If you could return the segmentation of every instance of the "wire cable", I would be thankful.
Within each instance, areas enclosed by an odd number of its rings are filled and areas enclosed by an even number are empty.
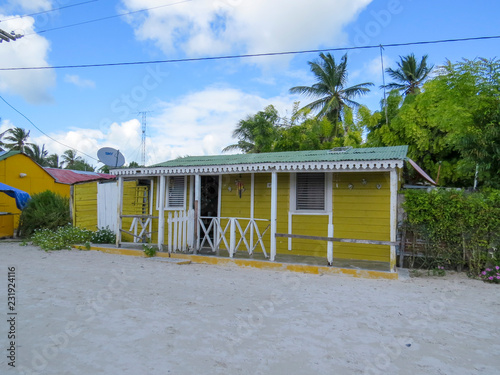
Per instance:
[[[73,150],[81,154],[86,156],[91,159],[98,161],[96,162],[101,162],[98,159],[74,148],[63,143],[55,139],[47,134],[34,124],[28,117],[18,110],[8,102],[0,95],[0,99],[11,108],[16,112],[23,117],[36,129],[41,133],[46,136],[53,141],[63,146]]]
[[[96,2],[99,0],[90,0],[84,2],[62,6],[58,8],[53,8],[49,10],[28,14],[21,16],[16,16],[1,20],[0,21],[0,22],[4,22],[15,19],[19,19],[27,17],[30,17],[42,14],[51,12],[81,5],[83,5],[94,2]]]
[[[92,64],[68,65],[31,67],[20,67],[0,68],[0,71],[33,70],[56,69],[64,69],[87,68],[119,66],[141,65],[152,64],[175,63],[203,61],[220,60],[276,56],[305,54],[325,52],[345,51],[363,49],[374,49],[406,46],[445,43],[459,42],[483,40],[500,39],[500,35],[496,36],[486,36],[439,40],[398,43],[346,47],[330,48],[307,50],[263,53],[219,56],[207,57],[160,60],[141,61],[129,62],[102,63]],[[184,0],[188,2],[193,0]]]
[[[127,15],[134,14],[147,11],[165,7],[176,5],[193,1],[194,0],[183,0],[178,2],[161,5],[149,8],[142,9],[114,15],[91,20],[84,21],[72,24],[52,28],[26,34],[24,35],[26,36],[30,35],[46,33],[52,31],[64,29],[68,28],[87,24],[101,21],[116,18],[122,17]]]

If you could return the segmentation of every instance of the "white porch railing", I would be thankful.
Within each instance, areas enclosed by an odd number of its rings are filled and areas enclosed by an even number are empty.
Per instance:
[[[233,257],[235,253],[243,242],[249,255],[252,255],[259,244],[266,259],[268,256],[262,238],[270,227],[270,220],[264,219],[260,219],[225,217],[199,217],[200,233],[198,239],[198,244],[197,248],[201,249],[206,243],[215,253],[223,242],[230,255],[228,256]],[[257,223],[258,221],[263,222],[269,222],[265,229],[261,233]],[[241,223],[248,220],[248,224],[243,228]],[[221,221],[228,220],[223,228]],[[208,225],[203,221],[209,221]],[[257,238],[254,244],[255,234]],[[241,237],[237,240],[238,234]],[[247,234],[249,238],[247,241]]]
[[[132,235],[134,243],[143,242],[147,242],[151,239],[152,229],[152,219],[158,218],[150,215],[121,215],[121,218],[133,218],[129,231],[121,230],[123,232]]]
[[[194,221],[194,210],[190,210],[188,211],[179,211],[169,212],[167,221],[168,229],[168,252],[183,251],[187,251],[188,249],[193,247]]]

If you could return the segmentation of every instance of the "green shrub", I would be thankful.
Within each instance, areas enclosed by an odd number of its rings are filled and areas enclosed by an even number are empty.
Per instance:
[[[49,190],[38,194],[34,194],[31,198],[26,208],[21,212],[18,230],[18,235],[22,237],[29,237],[38,229],[43,229],[54,230],[71,222],[69,203],[69,199],[61,196]]]
[[[71,249],[72,245],[79,244],[83,244],[88,249],[90,249],[92,243],[113,243],[116,238],[115,234],[108,228],[101,229],[95,232],[67,225],[66,226],[57,228],[56,230],[46,229],[36,229],[31,238],[32,244],[39,246],[44,250],[54,250]]]
[[[77,244],[83,244],[91,240],[93,234],[94,233],[88,230],[70,226],[63,226],[54,231],[49,229],[40,229],[36,230],[31,238],[32,244],[39,246],[44,250],[54,250],[71,249],[72,245]]]
[[[143,248],[144,252],[147,257],[154,257],[156,254],[156,247],[144,244],[143,243]]]
[[[479,278],[486,282],[493,283],[500,283],[500,266],[496,265],[498,266],[496,266],[492,268],[487,268],[479,274]]]
[[[434,268],[439,265],[446,264],[447,268],[468,269],[471,275],[478,275],[480,271],[484,269],[491,257],[489,254],[498,246],[500,239],[500,190],[489,190],[482,192],[466,192],[459,190],[436,189],[430,192],[413,190],[405,190],[405,201],[403,206],[408,217],[403,227],[423,241],[425,253],[421,264],[427,268]]]

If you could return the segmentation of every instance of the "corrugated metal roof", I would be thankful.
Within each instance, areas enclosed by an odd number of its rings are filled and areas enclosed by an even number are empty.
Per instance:
[[[202,156],[190,156],[167,161],[150,167],[182,167],[224,165],[249,164],[268,163],[320,162],[361,161],[384,160],[405,160],[408,149],[408,146],[394,146],[390,147],[364,148],[353,148],[343,151],[323,150],[301,151],[267,153],[245,154],[222,155]]]
[[[62,169],[45,167],[47,168],[42,168],[53,177],[58,183],[69,184],[99,180],[104,180],[115,179],[116,176],[108,174],[93,172]]]

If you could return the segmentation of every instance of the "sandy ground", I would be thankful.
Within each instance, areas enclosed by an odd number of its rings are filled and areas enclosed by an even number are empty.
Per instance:
[[[242,268],[236,266],[180,265],[154,258],[150,259],[106,254],[94,251],[69,251],[45,252],[31,246],[23,247],[16,243],[1,243],[0,248],[0,341],[1,345],[0,374],[48,374],[52,375],[125,374],[473,374],[500,374],[500,287],[468,279],[463,275],[417,278],[395,281],[360,279],[336,275],[323,276]],[[15,368],[10,366],[8,332],[10,328],[7,299],[7,266],[16,267]]]

